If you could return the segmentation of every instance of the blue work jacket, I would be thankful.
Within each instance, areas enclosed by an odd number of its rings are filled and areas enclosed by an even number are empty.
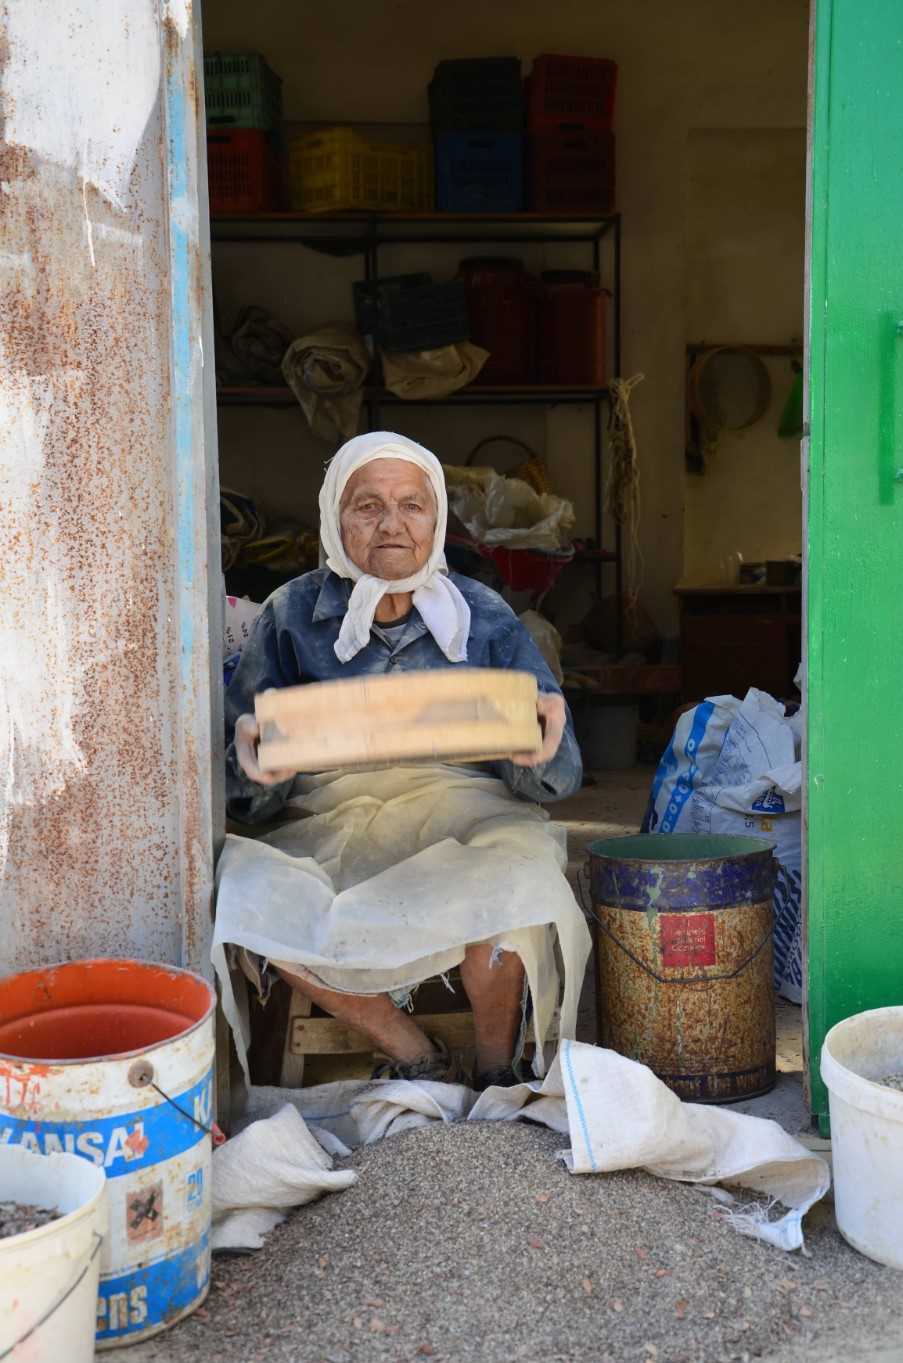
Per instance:
[[[369,643],[348,663],[340,663],[334,650],[353,585],[325,568],[305,574],[279,588],[265,603],[227,689],[225,707],[227,734],[227,809],[232,818],[249,823],[267,820],[277,814],[291,794],[293,781],[266,788],[246,778],[237,761],[232,737],[238,715],[254,712],[254,695],[266,689],[396,672],[465,666],[510,669],[533,673],[541,692],[560,694],[560,688],[529,633],[504,600],[486,585],[455,573],[450,576],[470,606],[471,621],[466,664],[450,663],[414,608],[400,636],[390,638],[383,627],[374,622]],[[523,768],[505,761],[480,764],[475,770],[501,778],[515,796],[542,803],[567,797],[581,786],[582,766],[570,712],[559,750],[552,760],[535,768]]]

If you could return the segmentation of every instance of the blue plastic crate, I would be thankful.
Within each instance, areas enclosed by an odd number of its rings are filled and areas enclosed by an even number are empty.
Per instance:
[[[524,209],[523,137],[520,133],[474,132],[450,132],[437,135],[435,143],[436,207],[439,212],[462,213],[517,213]]]

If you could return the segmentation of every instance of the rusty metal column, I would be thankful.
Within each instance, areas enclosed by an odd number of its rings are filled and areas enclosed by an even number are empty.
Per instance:
[[[215,646],[220,605],[215,420],[199,26],[188,0],[7,0],[0,23],[0,80],[5,137],[0,150],[0,967],[3,971],[90,954],[123,954],[207,968],[214,847],[218,829],[219,653]]]

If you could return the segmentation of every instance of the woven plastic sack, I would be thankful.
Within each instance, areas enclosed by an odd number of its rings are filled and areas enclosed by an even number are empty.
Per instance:
[[[343,1190],[358,1179],[353,1169],[333,1170],[332,1161],[292,1105],[287,1104],[269,1120],[255,1122],[214,1151],[212,1170],[212,1249],[258,1248],[267,1232],[282,1219],[284,1210],[313,1201],[327,1192]]]
[[[772,843],[779,866],[774,899],[774,980],[777,993],[797,1004],[802,998],[801,887],[802,713],[788,716],[783,705],[766,693],[752,688],[743,701],[727,696],[711,698],[682,715],[657,770],[642,831],[664,833],[735,834],[758,837]]]

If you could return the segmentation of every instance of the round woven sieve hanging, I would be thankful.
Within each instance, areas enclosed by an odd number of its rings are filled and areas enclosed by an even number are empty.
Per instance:
[[[705,454],[713,454],[722,432],[746,429],[762,418],[771,403],[772,385],[770,373],[760,354],[742,346],[720,346],[701,352],[694,361],[689,371],[689,396],[690,414],[698,429]]]

